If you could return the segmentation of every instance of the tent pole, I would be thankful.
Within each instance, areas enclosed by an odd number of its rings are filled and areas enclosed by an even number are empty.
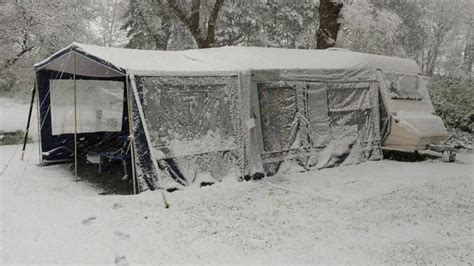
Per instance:
[[[26,146],[29,130],[30,126],[30,122],[33,109],[34,102],[36,90],[36,80],[33,86],[31,99],[29,111],[26,128],[24,136],[22,152],[21,159],[22,161],[24,158],[24,154]]]
[[[38,81],[37,76],[35,76],[35,84],[37,91],[38,89],[37,96],[38,94],[37,106],[37,125],[38,143],[39,160],[39,164],[41,165],[43,161],[42,159],[42,155],[41,136],[41,126],[40,107],[40,101],[41,103],[40,97]]]
[[[75,170],[75,180],[78,181],[78,174],[77,176],[78,170],[77,172],[78,167],[77,162],[78,162],[77,157],[77,104],[76,85],[76,54],[77,53],[73,52],[73,81],[74,101],[74,150]]]
[[[160,180],[159,169],[158,164],[151,149],[152,147],[150,140],[150,137],[143,110],[139,97],[138,93],[134,79],[133,73],[130,77],[131,86],[138,109],[141,121],[142,121],[144,131],[147,144],[150,150],[150,155],[154,168],[158,183],[162,196],[164,202],[165,208],[169,208],[170,205],[168,203],[165,196]]]
[[[136,180],[135,169],[135,157],[134,138],[132,125],[131,104],[131,92],[128,85],[129,81],[129,76],[127,73],[126,78],[125,84],[127,99],[128,118],[129,126],[129,145],[131,145],[131,154],[132,174],[133,194],[137,194]]]

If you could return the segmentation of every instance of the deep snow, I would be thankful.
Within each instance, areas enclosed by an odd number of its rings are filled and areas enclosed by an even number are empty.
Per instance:
[[[172,207],[164,209],[160,193],[148,192],[135,196],[102,196],[97,194],[103,190],[85,182],[75,182],[71,169],[64,165],[37,167],[38,144],[28,144],[24,162],[20,161],[18,152],[4,174],[0,178],[1,200],[0,247],[1,263],[118,263],[364,263],[469,263],[474,261],[473,232],[474,210],[473,177],[473,153],[460,153],[455,163],[447,163],[440,159],[417,162],[379,161],[302,173],[294,172],[296,168],[290,166],[276,176],[258,181],[240,182],[229,180],[204,188],[192,187],[166,195]],[[0,166],[2,170],[16,146],[0,146]],[[10,109],[0,108],[4,113]]]

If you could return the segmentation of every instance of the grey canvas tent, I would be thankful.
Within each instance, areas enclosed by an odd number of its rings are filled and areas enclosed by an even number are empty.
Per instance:
[[[246,178],[275,173],[280,163],[291,160],[307,169],[311,169],[381,159],[381,115],[378,71],[397,73],[418,73],[418,67],[414,61],[352,52],[343,50],[296,50],[271,48],[229,47],[182,51],[150,51],[104,47],[73,43],[35,66],[39,99],[42,159],[46,162],[86,158],[92,153],[100,153],[101,144],[112,138],[128,143],[124,153],[125,163],[137,191],[184,186],[207,179]]]

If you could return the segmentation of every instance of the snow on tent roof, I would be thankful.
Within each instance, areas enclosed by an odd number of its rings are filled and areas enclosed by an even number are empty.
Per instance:
[[[118,69],[126,70],[130,73],[138,75],[155,75],[165,72],[233,72],[245,70],[273,70],[296,69],[365,69],[369,68],[376,69],[380,68],[386,71],[418,73],[419,68],[415,61],[406,59],[360,53],[339,49],[315,50],[271,48],[253,47],[226,47],[177,51],[140,50],[134,49],[116,48],[74,43],[34,66],[38,69],[44,68],[52,62],[59,59],[61,54],[65,54],[72,49],[85,55],[94,57],[104,61]]]

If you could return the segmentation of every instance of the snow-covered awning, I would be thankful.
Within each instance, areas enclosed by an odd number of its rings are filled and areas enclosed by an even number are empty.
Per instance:
[[[111,77],[124,75],[128,73],[145,76],[171,75],[196,75],[204,73],[211,75],[224,75],[235,74],[239,71],[250,70],[354,70],[380,69],[391,72],[402,72],[419,73],[419,68],[413,60],[359,53],[341,49],[313,50],[271,48],[251,47],[227,47],[180,51],[139,50],[135,49],[115,48],[74,43],[34,66],[36,70],[45,69],[69,73],[74,73],[73,54],[76,54],[75,72],[79,75],[90,76]]]

